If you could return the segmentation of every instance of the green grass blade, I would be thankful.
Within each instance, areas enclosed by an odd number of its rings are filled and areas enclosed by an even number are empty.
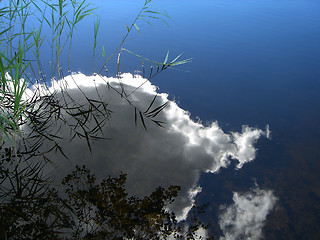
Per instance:
[[[169,50],[167,53],[164,61],[163,64],[164,65],[167,63],[169,54]]]
[[[137,24],[134,24],[135,27],[139,34],[141,35],[139,27],[138,28]]]

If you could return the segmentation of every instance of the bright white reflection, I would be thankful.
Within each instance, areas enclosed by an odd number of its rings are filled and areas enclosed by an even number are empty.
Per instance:
[[[130,194],[141,196],[151,193],[158,186],[167,187],[171,185],[181,185],[181,191],[175,203],[169,208],[176,211],[179,220],[185,219],[195,197],[202,190],[198,183],[200,172],[216,172],[222,167],[227,167],[230,161],[238,161],[237,167],[241,168],[245,163],[252,161],[255,157],[256,151],[254,144],[261,135],[267,136],[269,130],[264,131],[259,129],[244,126],[240,133],[224,133],[215,121],[209,126],[205,126],[190,119],[190,114],[178,106],[175,102],[169,101],[169,105],[160,113],[155,118],[165,123],[163,128],[159,127],[151,121],[145,120],[147,132],[139,121],[136,128],[134,118],[134,108],[123,98],[113,90],[107,87],[107,82],[114,88],[120,91],[124,90],[132,104],[141,110],[146,110],[156,93],[159,94],[152,106],[159,106],[168,100],[168,95],[164,93],[158,93],[157,88],[148,81],[140,76],[134,76],[130,74],[122,74],[121,79],[96,76],[86,76],[82,74],[76,74],[67,77],[63,80],[53,82],[50,91],[65,89],[71,97],[79,103],[85,103],[84,93],[89,99],[99,99],[98,96],[108,103],[108,108],[113,111],[110,119],[104,127],[104,136],[109,140],[97,141],[92,146],[92,156],[89,151],[85,140],[75,140],[71,142],[68,140],[69,134],[67,127],[62,124],[59,133],[67,139],[61,142],[65,152],[69,159],[67,160],[57,153],[52,153],[55,164],[55,175],[57,180],[69,173],[76,164],[86,164],[100,178],[110,175],[117,176],[122,171],[127,173],[127,188]],[[32,95],[32,89],[27,93]]]
[[[229,240],[246,239],[257,240],[262,237],[261,231],[267,216],[274,207],[277,199],[271,190],[260,190],[257,185],[255,188],[248,192],[244,193],[239,193],[235,192],[233,195],[233,199],[234,203],[229,206],[221,206],[222,212],[219,218],[219,223],[224,235],[220,240]]]

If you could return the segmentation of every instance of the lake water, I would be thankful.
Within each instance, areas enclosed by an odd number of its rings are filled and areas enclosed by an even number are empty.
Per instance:
[[[320,239],[320,160],[320,6],[320,2],[305,0],[284,1],[264,0],[257,1],[251,0],[236,1],[232,0],[189,1],[183,0],[171,1],[152,1],[152,8],[165,9],[172,18],[167,20],[170,28],[160,21],[153,22],[154,27],[138,22],[142,35],[134,33],[125,45],[126,48],[149,58],[161,61],[169,49],[172,56],[183,52],[183,58],[193,58],[192,63],[164,72],[152,81],[163,92],[168,92],[179,104],[182,108],[190,111],[193,118],[200,117],[203,122],[218,121],[220,126],[227,131],[238,131],[245,124],[262,128],[269,123],[272,134],[272,140],[260,139],[257,145],[258,154],[254,162],[246,165],[239,171],[229,168],[216,175],[204,174],[200,180],[204,190],[198,197],[198,202],[210,202],[211,204],[204,218],[211,224],[214,233],[219,233],[216,215],[220,203],[231,199],[232,191],[246,190],[253,185],[253,179],[261,186],[272,190],[279,199],[277,209],[268,216],[263,232],[266,239]],[[131,22],[143,1],[118,1],[96,2],[98,6],[103,6],[101,11],[102,17],[100,41],[107,46],[115,46],[125,31],[125,25]],[[122,72],[140,70],[140,61],[127,54],[123,58]],[[73,63],[85,72],[85,64]]]
[[[200,118],[203,123],[215,121],[226,131],[239,131],[243,125],[262,128],[269,124],[272,135],[272,139],[260,139],[257,144],[258,152],[256,159],[238,171],[231,167],[224,169],[218,174],[201,174],[200,185],[204,188],[197,198],[198,203],[210,202],[209,207],[203,218],[211,226],[210,230],[217,235],[221,234],[216,217],[221,203],[230,203],[233,191],[246,191],[256,183],[262,188],[271,189],[278,198],[277,207],[268,215],[263,232],[265,239],[320,239],[320,110],[320,2],[308,0],[277,1],[273,0],[207,0],[197,1],[175,0],[153,0],[149,7],[153,9],[166,10],[172,19],[166,19],[170,27],[160,21],[152,21],[153,27],[141,21],[137,23],[141,31],[141,37],[136,31],[130,36],[124,47],[150,59],[162,61],[169,49],[172,58],[183,52],[182,58],[192,58],[192,63],[180,66],[173,70],[166,70],[151,81],[159,87],[161,92],[166,92],[184,109],[189,111],[193,119]],[[126,30],[126,24],[130,24],[145,1],[119,0],[109,1],[95,1],[96,6],[101,8],[96,12],[102,16],[99,33],[96,66],[102,63],[100,46],[104,45],[108,56],[116,47]],[[79,31],[75,36],[72,55],[72,70],[92,74],[91,62],[93,35],[93,21],[86,21],[79,25]],[[141,69],[141,61],[125,52],[121,59],[121,72],[134,72]],[[114,58],[114,65],[109,66],[111,75],[115,73],[116,65]]]

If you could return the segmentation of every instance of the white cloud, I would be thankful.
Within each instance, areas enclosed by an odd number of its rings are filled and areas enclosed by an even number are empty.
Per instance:
[[[228,134],[223,132],[216,121],[205,127],[201,123],[192,121],[188,112],[182,109],[174,102],[170,101],[168,105],[156,118],[166,123],[162,129],[151,121],[145,120],[148,131],[144,130],[141,123],[135,128],[134,119],[134,109],[128,104],[126,100],[107,87],[107,83],[120,91],[122,86],[131,102],[141,110],[147,109],[158,89],[148,81],[139,76],[133,76],[129,74],[123,74],[121,79],[113,78],[102,78],[98,76],[86,76],[79,73],[59,81],[54,81],[50,90],[61,91],[61,85],[68,89],[68,94],[79,103],[85,103],[84,96],[75,85],[80,86],[85,95],[92,99],[98,99],[98,95],[108,104],[108,108],[113,111],[110,119],[104,127],[104,135],[108,140],[94,142],[91,155],[84,140],[77,140],[73,141],[65,140],[61,142],[69,159],[65,159],[60,155],[51,153],[56,164],[55,175],[58,179],[70,172],[76,164],[85,164],[94,171],[99,178],[105,177],[109,175],[116,176],[122,171],[127,173],[127,186],[129,193],[140,196],[151,193],[158,186],[167,187],[171,185],[178,185],[182,187],[178,197],[171,209],[175,210],[179,219],[184,219],[188,212],[196,195],[201,189],[198,185],[199,176],[201,172],[216,172],[222,167],[227,167],[231,160],[239,161],[237,167],[241,168],[243,164],[254,159],[256,152],[254,144],[261,135],[267,135],[270,130],[264,131],[244,126],[242,132]],[[153,106],[159,106],[168,100],[168,95],[159,92]],[[69,132],[67,126],[56,124],[55,128],[62,127],[59,131],[67,140]],[[32,90],[28,90],[28,95],[33,94]]]
[[[257,240],[262,237],[261,233],[264,222],[268,214],[274,207],[277,199],[271,190],[261,190],[257,186],[251,191],[243,194],[235,192],[233,195],[233,199],[234,203],[229,206],[221,206],[222,212],[219,218],[219,223],[222,230],[225,236],[220,238],[222,240],[237,240],[244,239]]]

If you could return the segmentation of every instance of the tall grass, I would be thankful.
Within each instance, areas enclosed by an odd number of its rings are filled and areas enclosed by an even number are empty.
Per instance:
[[[68,72],[71,73],[70,60],[73,39],[75,30],[80,22],[87,17],[95,15],[95,8],[85,0],[80,1],[72,0],[8,0],[0,2],[0,71],[1,75],[0,96],[0,125],[1,133],[0,140],[9,139],[12,134],[19,131],[19,126],[21,123],[21,119],[25,118],[24,111],[28,107],[28,101],[22,99],[26,88],[35,83],[46,85],[48,80],[55,78],[63,78],[62,58],[64,58],[63,52],[66,52],[68,60],[67,67]],[[149,19],[159,19],[167,23],[165,19],[169,17],[166,12],[153,11],[149,7],[151,0],[145,0],[140,12],[136,16],[131,24],[126,26],[127,30],[118,46],[109,57],[106,56],[104,46],[102,54],[105,60],[98,73],[100,75],[103,69],[107,69],[107,64],[114,55],[118,54],[117,62],[118,70],[120,74],[120,60],[123,50],[132,54],[138,57],[142,60],[156,65],[157,71],[153,71],[153,66],[150,67],[150,79],[162,71],[170,67],[186,63],[190,60],[176,61],[178,58],[168,63],[168,54],[164,62],[160,63],[150,60],[123,48],[125,41],[134,28],[141,34],[141,30],[138,26],[138,21],[144,21],[152,25]],[[95,72],[95,57],[97,46],[98,31],[100,26],[100,17],[96,17],[93,28],[93,38],[92,71]],[[42,51],[49,43],[51,50],[51,59],[50,63],[51,75],[43,72]],[[47,36],[44,32],[50,32],[51,36]],[[14,105],[9,108],[8,102]]]
[[[43,71],[42,62],[42,51],[43,43],[49,43],[51,50],[51,74],[50,79],[56,76],[62,79],[61,66],[61,57],[64,49],[69,43],[68,64],[68,70],[70,70],[70,58],[72,42],[74,30],[80,21],[94,13],[94,8],[84,0],[80,2],[73,0],[60,0],[56,1],[44,0],[8,0],[0,2],[0,72],[1,76],[0,95],[0,125],[1,133],[0,140],[6,138],[11,140],[10,136],[15,132],[19,132],[19,126],[24,114],[24,110],[28,107],[27,101],[22,99],[26,88],[35,83],[46,84],[46,75]],[[49,27],[51,34],[50,38],[44,34],[44,28],[47,32]]]

